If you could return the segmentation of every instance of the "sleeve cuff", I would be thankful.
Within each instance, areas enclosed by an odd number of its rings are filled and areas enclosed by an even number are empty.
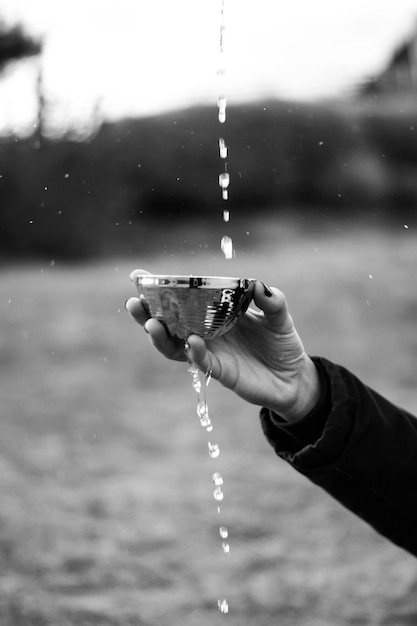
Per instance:
[[[334,388],[339,384],[333,380],[330,363],[319,357],[312,357],[319,374],[321,389],[321,396],[315,407],[305,416],[294,422],[288,422],[277,414],[265,408],[261,409],[260,417],[264,434],[279,456],[289,462],[297,469],[304,471],[320,465],[332,463],[339,454],[350,431],[349,425],[346,421],[342,420],[336,424],[330,419],[335,407],[334,398],[338,397],[338,391]]]

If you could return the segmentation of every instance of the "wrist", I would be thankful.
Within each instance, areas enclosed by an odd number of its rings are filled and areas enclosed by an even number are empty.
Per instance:
[[[270,407],[283,418],[286,422],[293,422],[302,418],[312,411],[319,401],[321,396],[321,385],[319,373],[314,363],[308,355],[305,355],[305,362],[298,377],[296,385],[295,399],[283,409],[282,405],[278,408]]]

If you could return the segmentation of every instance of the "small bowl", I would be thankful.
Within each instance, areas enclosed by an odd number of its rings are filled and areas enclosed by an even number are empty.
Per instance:
[[[139,294],[144,296],[148,305],[151,316],[165,322],[170,333],[182,339],[186,340],[190,334],[196,334],[206,339],[213,339],[222,335],[232,328],[247,309],[252,299],[255,281],[251,279],[207,276],[203,277],[166,275],[155,275],[146,274],[135,276],[134,280]]]

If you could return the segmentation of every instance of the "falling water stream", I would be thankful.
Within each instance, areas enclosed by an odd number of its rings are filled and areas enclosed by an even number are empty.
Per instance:
[[[213,459],[217,459],[220,454],[220,448],[218,444],[212,440],[211,434],[213,430],[213,426],[208,412],[207,395],[207,390],[211,377],[210,369],[206,374],[203,381],[201,380],[200,373],[196,365],[189,360],[189,367],[188,371],[192,379],[192,386],[197,395],[197,414],[200,424],[207,434],[208,455]],[[213,485],[214,483],[213,497],[217,505],[217,514],[221,515],[221,508],[220,504],[224,499],[223,485],[224,481],[222,474],[215,470],[212,475]],[[226,555],[230,555],[230,546],[227,540],[229,536],[229,532],[228,527],[222,524],[219,528],[219,533],[222,551]],[[218,598],[217,602],[219,611],[225,614],[229,612],[229,606],[226,598]],[[186,344],[186,352],[188,355],[188,344]]]
[[[226,73],[224,62],[224,38],[225,34],[224,11],[225,0],[222,0],[221,5],[220,36],[220,63],[217,74],[221,82],[219,90],[218,103],[218,122],[223,125],[226,121],[226,113],[227,101],[225,91],[224,81]],[[224,137],[219,137],[218,146],[219,144],[219,156],[223,163],[223,170],[219,175],[218,182],[221,189],[222,200],[227,202],[229,195],[230,175],[228,171],[228,164],[227,160],[228,154],[228,148]],[[221,241],[221,249],[226,259],[232,259],[234,256],[234,249],[231,237],[224,235]],[[230,219],[230,212],[228,208],[223,208],[223,222],[228,223]]]
[[[207,390],[211,377],[211,370],[207,371],[202,382],[198,367],[190,360],[188,354],[189,346],[186,341],[185,350],[189,366],[188,370],[192,379],[192,386],[197,395],[197,406],[196,411],[201,425],[207,434],[208,455],[215,460],[220,456],[220,446],[212,440],[213,425],[209,415],[207,399]],[[223,170],[219,175],[218,181],[221,191],[222,200],[227,202],[229,195],[230,175],[228,171],[228,147],[224,138],[220,136],[218,140],[219,156],[223,163]],[[221,514],[221,504],[224,500],[224,493],[223,489],[224,479],[220,472],[214,470],[212,478],[214,484],[213,497],[217,505],[217,514]],[[225,0],[221,0],[220,45],[220,64],[217,74],[222,82],[225,76],[224,57],[224,37],[225,33],[224,14],[224,8]],[[224,86],[222,83],[218,100],[218,120],[220,124],[226,123],[226,110],[227,102],[224,93]],[[222,550],[225,555],[230,555],[229,531],[226,525],[222,524],[218,527]],[[221,241],[221,249],[226,259],[234,258],[234,250],[232,238],[224,234]],[[226,598],[222,597],[217,600],[219,612],[226,615],[229,611],[229,605]],[[228,208],[223,208],[223,222],[228,223],[230,219],[230,213]]]

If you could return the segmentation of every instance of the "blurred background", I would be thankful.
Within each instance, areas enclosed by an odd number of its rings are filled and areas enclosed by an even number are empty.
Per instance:
[[[75,0],[65,5],[48,0],[0,0],[0,417],[0,622],[5,625],[112,625],[192,626],[222,623],[294,626],[407,625],[417,622],[417,567],[414,558],[394,547],[275,457],[260,432],[256,409],[233,398],[213,382],[208,389],[209,408],[221,454],[216,461],[208,457],[206,439],[195,414],[195,397],[186,367],[159,359],[125,312],[123,302],[135,292],[127,277],[136,266],[158,273],[211,274],[256,277],[284,289],[307,350],[341,362],[394,401],[417,413],[416,367],[417,259],[417,0],[292,1],[192,0]],[[229,200],[222,200],[218,177],[226,165],[219,155],[219,137],[228,145]],[[223,472],[225,498],[218,516],[213,496],[212,471]],[[235,257],[226,261],[219,247],[223,234],[233,237]],[[219,523],[228,525],[231,553],[226,557],[220,548]],[[218,96],[227,97],[226,123],[218,122]],[[229,599],[229,615],[218,613],[217,598]],[[221,219],[227,204],[231,222]]]

